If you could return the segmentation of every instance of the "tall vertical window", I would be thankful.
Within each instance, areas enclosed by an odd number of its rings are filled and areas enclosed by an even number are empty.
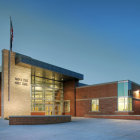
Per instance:
[[[70,100],[66,100],[68,101],[64,101],[64,106],[65,112],[70,112]]]
[[[118,111],[132,111],[132,101],[131,86],[131,82],[129,81],[122,81],[118,82]]]
[[[128,97],[119,97],[118,100],[118,111],[132,111],[132,98]]]
[[[47,78],[42,74],[43,75],[38,75],[38,72],[34,73],[32,71],[32,77],[31,75],[32,81],[32,85],[31,83],[32,88],[31,97],[31,106],[32,112],[37,112],[42,111],[40,112],[45,112],[46,115],[62,115],[63,111],[63,82],[61,81],[56,80],[53,78],[51,79]]]
[[[99,99],[93,99],[91,105],[91,111],[99,111]]]

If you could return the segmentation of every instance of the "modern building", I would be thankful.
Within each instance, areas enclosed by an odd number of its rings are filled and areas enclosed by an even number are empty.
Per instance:
[[[4,49],[2,52],[2,67],[0,81],[1,86],[0,93],[0,116],[3,118],[7,118],[12,115],[60,115],[68,115],[84,117],[98,117],[106,115],[106,116],[135,115],[140,115],[140,85],[128,80],[120,81],[88,86],[78,82],[83,79],[83,75],[69,70],[65,69],[46,63],[37,60],[27,56],[17,53],[13,52],[11,53],[10,76],[8,76],[9,56],[9,51]]]
[[[139,88],[140,90],[140,85],[137,84],[129,80],[125,80],[121,81],[118,81],[107,83],[100,84],[88,86],[78,87],[76,89],[76,115],[79,116],[102,118],[118,118],[123,115],[130,115],[128,116],[135,115],[140,115],[140,93]],[[127,116],[122,116],[125,117]]]

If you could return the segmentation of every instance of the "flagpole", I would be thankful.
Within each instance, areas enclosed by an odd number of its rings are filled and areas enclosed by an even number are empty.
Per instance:
[[[8,101],[10,101],[10,82],[11,68],[11,59],[12,45],[12,40],[11,31],[12,29],[11,24],[12,26],[11,15],[10,17],[10,46],[9,55],[8,68]]]

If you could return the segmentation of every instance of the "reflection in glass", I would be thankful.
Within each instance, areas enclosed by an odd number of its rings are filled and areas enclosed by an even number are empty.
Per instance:
[[[122,81],[118,82],[118,111],[132,111],[132,86],[131,81]]]
[[[63,83],[61,82],[48,79],[42,77],[38,77],[34,75],[33,75],[31,79],[32,79],[32,96],[31,94],[32,100],[31,98],[32,104],[32,111],[42,111],[46,112],[46,115],[61,115],[63,111]]]

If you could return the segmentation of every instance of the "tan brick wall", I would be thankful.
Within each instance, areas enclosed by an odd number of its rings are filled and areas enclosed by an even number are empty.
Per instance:
[[[8,58],[9,54],[8,50],[3,50],[2,53],[3,60],[2,65],[2,88],[3,104],[2,102],[3,110],[3,117],[5,118],[11,115],[30,115],[31,109],[30,91],[31,91],[31,70],[32,69],[23,67],[16,65],[15,64],[15,53],[12,53],[11,56],[11,69],[10,86],[10,101],[8,101]],[[19,85],[14,83],[16,82],[15,78],[28,79],[27,86],[23,85]]]

